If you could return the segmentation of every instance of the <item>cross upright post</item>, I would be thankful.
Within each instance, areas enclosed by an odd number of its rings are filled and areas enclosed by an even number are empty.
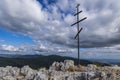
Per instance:
[[[79,33],[77,38],[78,40],[78,63],[80,66],[80,53],[79,48],[80,50],[80,46],[79,42],[80,44],[79,39]],[[79,10],[79,5],[80,7],[79,3],[76,7],[77,9],[77,14],[78,12]],[[79,32],[79,23],[77,23],[77,27],[77,32]],[[77,22],[79,21],[79,15],[78,13],[77,15]]]
[[[84,20],[88,18],[87,17],[83,18],[84,19],[79,20],[79,14],[83,11],[79,11],[79,8],[80,4],[79,4],[76,6],[77,12],[74,16],[77,16],[77,22],[74,23],[70,26],[73,26],[77,24],[77,33],[75,37],[75,40],[77,37],[77,41],[78,45],[77,44],[78,48],[78,63],[80,66],[80,35],[79,35],[83,28],[80,29],[79,27],[79,23]]]

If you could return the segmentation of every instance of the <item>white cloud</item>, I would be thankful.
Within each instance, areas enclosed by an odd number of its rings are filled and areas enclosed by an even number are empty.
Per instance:
[[[20,51],[19,48],[17,48],[11,45],[1,45],[0,48],[2,51],[15,52]]]
[[[93,59],[119,59],[120,53],[119,55],[120,51],[120,50],[117,49],[112,47],[104,47],[102,48],[93,48],[85,49],[81,50],[82,55],[81,53],[82,58],[87,58],[90,59],[88,58]]]
[[[79,24],[82,28],[83,26],[83,31],[81,32],[80,41],[81,39],[81,44],[80,44],[82,48],[106,47],[110,47],[115,45],[120,44],[120,38],[119,40],[120,30],[119,22],[120,16],[120,3],[119,1],[109,0],[88,0],[74,0],[76,1],[68,0],[59,0],[55,2],[52,4],[48,4],[47,0],[42,1],[46,3],[44,8],[37,0],[14,0],[14,2],[11,0],[1,0],[0,5],[0,27],[18,33],[31,37],[34,40],[36,44],[34,47],[30,47],[26,46],[26,50],[22,47],[21,50],[26,51],[30,50],[29,53],[34,53],[34,48],[38,53],[42,51],[49,52],[47,51],[52,52],[56,50],[59,52],[68,52],[77,47],[76,44],[77,46],[76,40],[74,40],[74,36],[76,35],[76,26],[72,27],[69,26],[77,19],[72,15],[77,11],[74,10],[76,10],[75,6],[79,3],[81,4],[80,9],[83,10],[83,14],[82,12],[80,18],[87,16],[88,18],[87,20]],[[14,52],[16,50],[9,46],[8,49],[13,49]],[[95,51],[97,52],[98,51],[99,53],[99,50]]]

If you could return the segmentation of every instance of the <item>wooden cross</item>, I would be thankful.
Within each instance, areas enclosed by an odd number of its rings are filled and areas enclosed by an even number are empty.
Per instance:
[[[84,19],[79,20],[79,14],[83,11],[79,11],[79,7],[80,5],[79,3],[76,7],[77,9],[77,13],[73,15],[76,16],[77,16],[77,22],[74,23],[70,26],[73,26],[77,24],[77,33],[75,37],[75,40],[77,37],[78,45],[78,63],[80,66],[80,39],[79,41],[80,37],[79,39],[80,36],[79,35],[83,28],[80,29],[79,27],[79,23],[86,19],[87,19],[87,17],[83,18]]]

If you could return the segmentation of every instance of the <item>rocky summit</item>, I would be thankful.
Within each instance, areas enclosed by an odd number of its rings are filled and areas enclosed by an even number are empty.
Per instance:
[[[64,62],[55,62],[51,65],[49,69],[41,68],[39,70],[35,70],[29,67],[30,66],[25,66],[21,68],[13,67],[12,66],[0,67],[0,80],[120,80],[120,67],[116,66],[109,66],[99,67],[95,65],[91,64],[87,65],[89,66],[74,65],[74,61],[70,60],[64,60]]]

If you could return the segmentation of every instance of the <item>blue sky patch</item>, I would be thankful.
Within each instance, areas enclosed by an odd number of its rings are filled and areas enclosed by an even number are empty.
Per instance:
[[[4,40],[4,42],[0,42],[0,44],[4,44],[18,46],[24,44],[34,44],[33,40],[30,38],[30,37],[19,34],[16,34],[12,32],[8,31],[4,29],[1,29],[0,27],[0,40]]]

